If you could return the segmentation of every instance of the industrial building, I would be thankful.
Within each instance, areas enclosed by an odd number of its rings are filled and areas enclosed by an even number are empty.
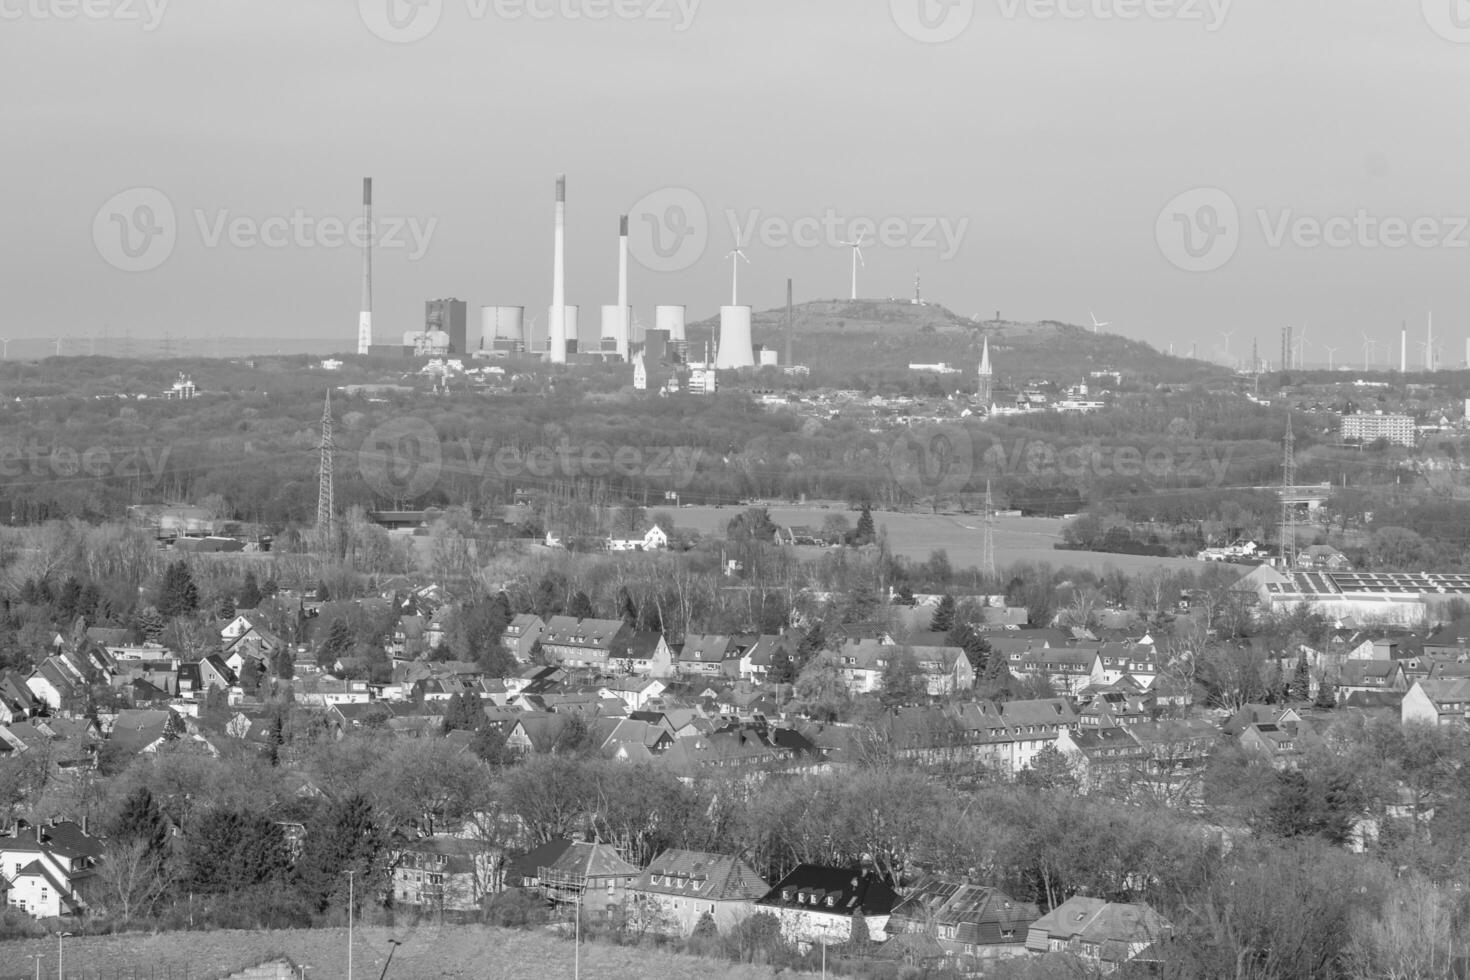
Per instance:
[[[1286,573],[1263,564],[1249,573],[1234,587],[1237,592],[1253,592],[1260,604],[1278,612],[1304,605],[1334,621],[1350,620],[1358,624],[1388,624],[1416,626],[1431,618],[1444,616],[1441,607],[1456,599],[1470,599],[1470,573],[1318,571]]]
[[[448,338],[449,353],[465,354],[473,351],[468,347],[467,304],[461,300],[451,298],[426,301],[424,334],[444,333]]]
[[[1341,423],[1341,434],[1344,441],[1356,441],[1366,444],[1384,439],[1393,444],[1412,448],[1415,444],[1415,424],[1411,417],[1404,415],[1376,413],[1371,414],[1359,413],[1343,416]]]

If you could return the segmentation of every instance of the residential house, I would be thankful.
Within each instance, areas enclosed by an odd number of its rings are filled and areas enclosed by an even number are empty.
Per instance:
[[[625,539],[614,538],[610,537],[607,542],[608,550],[616,552],[633,551],[647,551],[664,550],[669,547],[669,538],[666,532],[657,525],[653,525],[641,536]]]
[[[894,908],[887,927],[888,935],[921,934],[934,938],[948,957],[962,967],[979,960],[1023,954],[1030,926],[1041,916],[1035,903],[1017,901],[996,888],[974,884],[941,874],[926,874],[907,888],[904,900]]]
[[[1013,661],[1012,672],[1021,677],[1042,678],[1049,682],[1056,693],[1071,696],[1077,695],[1093,681],[1095,674],[1100,676],[1098,646],[1083,647],[1049,647],[1033,651],[1024,656],[1017,665]]]
[[[502,646],[518,663],[525,664],[530,662],[535,647],[545,631],[546,625],[542,619],[534,614],[518,614],[512,618],[501,637]]]
[[[773,913],[779,920],[783,939],[806,951],[815,945],[840,945],[853,939],[855,921],[862,920],[868,938],[877,941],[886,939],[889,918],[899,897],[873,868],[854,869],[800,864],[764,896],[756,901],[756,911]]]
[[[585,913],[603,915],[625,905],[628,889],[642,872],[626,861],[612,846],[601,843],[574,842],[559,856],[536,869],[537,886],[547,900],[557,905],[568,906],[574,905]]]
[[[0,724],[7,724],[39,714],[44,704],[31,690],[19,673],[13,670],[0,672]]]
[[[9,883],[5,891],[6,905],[39,919],[78,915],[85,910],[86,904],[78,894],[95,874],[103,852],[102,840],[87,834],[85,826],[72,822],[64,821],[28,826],[18,823],[11,836],[0,838],[0,873]]]
[[[1435,680],[1427,679],[1416,682],[1404,696],[1401,706],[1401,719],[1403,724],[1417,723],[1437,726],[1446,725],[1470,725],[1470,678],[1449,678]]]
[[[503,888],[504,861],[499,849],[478,841],[443,835],[409,841],[399,848],[393,867],[391,890],[396,904],[434,913],[479,911],[486,897],[499,891]]]
[[[1054,746],[1061,731],[1075,731],[1080,726],[1075,708],[1066,698],[1003,702],[964,702],[952,705],[898,710],[889,714],[878,733],[897,757],[924,765],[979,764],[1011,777],[1028,768],[1038,753],[1048,746]]]
[[[679,675],[702,677],[719,676],[733,678],[738,676],[742,652],[732,636],[723,634],[711,635],[690,634],[686,636],[675,663],[675,670]]]
[[[1238,740],[1240,745],[1247,750],[1262,755],[1277,768],[1287,768],[1295,765],[1307,745],[1313,740],[1309,735],[1310,730],[1304,726],[1286,726],[1264,722],[1251,725],[1241,734]]]
[[[1344,699],[1353,694],[1403,694],[1408,688],[1404,672],[1400,663],[1394,660],[1375,660],[1350,660],[1341,665],[1337,690],[1339,697]]]
[[[1172,936],[1172,925],[1146,904],[1111,903],[1097,898],[1075,896],[1033,923],[1028,931],[1026,949],[1038,953],[1070,953],[1094,964],[1104,972],[1109,972],[1126,963],[1153,958],[1162,944]]]
[[[787,633],[782,635],[767,634],[741,641],[742,650],[737,673],[739,679],[757,684],[763,684],[767,682],[778,651],[783,652],[789,658],[794,658],[800,642],[800,634]]]
[[[633,632],[622,620],[577,619],[569,616],[554,616],[547,623],[540,642],[545,659],[550,663],[573,669],[605,670],[610,660],[621,658],[632,638]]]
[[[630,917],[657,934],[682,937],[691,935],[703,915],[708,914],[719,931],[724,934],[755,911],[755,901],[770,892],[770,886],[744,861],[737,857],[683,850],[668,850],[659,855],[628,888]]]
[[[607,666],[610,671],[637,677],[660,678],[671,678],[675,672],[674,656],[663,634],[655,631],[639,631],[632,634],[627,646],[610,657]]]
[[[1075,731],[1065,730],[1057,734],[1056,747],[1067,759],[1077,780],[1081,792],[1086,793],[1102,789],[1126,786],[1133,776],[1144,764],[1146,753],[1127,728],[1101,728],[1087,727]]]

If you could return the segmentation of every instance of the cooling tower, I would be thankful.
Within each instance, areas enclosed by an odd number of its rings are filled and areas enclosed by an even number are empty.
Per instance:
[[[362,303],[359,322],[358,337],[358,355],[368,355],[372,344],[372,251],[373,231],[372,208],[372,177],[365,177],[363,181],[364,235],[363,269],[362,276]]]
[[[548,325],[548,360],[552,363],[565,363],[567,358],[567,338],[575,335],[575,328],[570,329],[564,314],[566,309],[565,264],[566,179],[564,174],[558,174],[556,182],[556,194],[554,222],[553,294]]]
[[[685,326],[686,308],[682,306],[665,305],[656,307],[655,314],[655,329],[667,331],[670,340],[676,342],[686,342]]]
[[[755,367],[752,337],[752,308],[748,306],[724,306],[720,312],[720,327],[715,369],[724,370]]]
[[[481,349],[488,349],[513,352],[528,350],[525,329],[523,307],[496,306],[486,306],[482,308],[481,333]]]

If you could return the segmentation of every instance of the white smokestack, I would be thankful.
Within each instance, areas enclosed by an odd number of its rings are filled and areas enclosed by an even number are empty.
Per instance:
[[[1407,332],[1406,328],[1401,328],[1401,365],[1400,369],[1402,375],[1407,373]]]
[[[372,253],[373,231],[372,208],[372,177],[365,177],[363,181],[364,231],[364,242],[362,288],[362,303],[359,322],[358,337],[358,355],[369,355],[372,340]]]
[[[567,359],[566,303],[565,288],[565,231],[566,209],[566,179],[564,174],[558,174],[556,181],[556,194],[554,230],[553,294],[548,327],[549,334],[548,359],[551,363],[565,363]]]
[[[631,317],[629,307],[629,252],[628,215],[620,215],[618,308],[619,312],[619,326],[617,338],[617,352],[625,361],[629,360],[631,337]]]

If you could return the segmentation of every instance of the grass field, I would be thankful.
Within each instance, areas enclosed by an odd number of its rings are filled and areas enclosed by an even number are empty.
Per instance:
[[[271,958],[283,956],[308,967],[306,980],[346,980],[347,931],[343,929],[259,932],[226,931],[85,937],[65,939],[65,980],[214,980]],[[470,926],[419,927],[394,954],[387,976],[396,980],[552,980],[573,977],[573,944],[554,935]],[[766,980],[776,975],[766,967],[738,965],[641,949],[583,943],[580,948],[581,977],[594,980]],[[42,978],[56,980],[56,939],[0,943],[0,978],[34,978],[34,954],[42,954]],[[382,974],[392,938],[404,938],[405,932],[360,927],[353,938],[354,977],[375,980]],[[783,978],[797,979],[801,974],[783,973]]]
[[[1160,567],[1199,569],[1199,562],[1188,559],[1164,559],[1139,556],[1056,550],[1065,520],[1041,518],[998,518],[995,533],[995,558],[999,567],[1022,561],[1074,567],[1100,572],[1111,566],[1129,573]],[[937,549],[947,550],[951,565],[957,569],[980,565],[983,547],[982,517],[970,515],[873,512],[876,526],[887,529],[889,544],[895,554],[922,561]],[[708,534],[722,534],[727,523],[741,511],[735,507],[681,507],[674,511],[675,524]],[[770,516],[780,526],[801,525],[820,527],[826,514],[841,513],[855,526],[858,513],[834,508],[771,507]],[[805,553],[818,554],[819,549],[800,549]]]

